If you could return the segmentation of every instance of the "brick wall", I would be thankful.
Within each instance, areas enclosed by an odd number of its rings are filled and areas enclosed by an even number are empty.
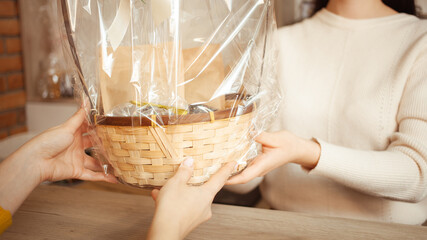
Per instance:
[[[20,31],[20,25],[18,13],[18,0],[0,0],[0,139],[4,138],[11,135],[27,131],[26,125],[25,108],[26,98],[23,75],[22,57]]]

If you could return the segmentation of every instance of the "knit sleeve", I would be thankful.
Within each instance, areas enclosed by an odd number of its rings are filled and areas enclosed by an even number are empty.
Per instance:
[[[0,236],[12,223],[12,217],[10,212],[0,207]]]
[[[398,129],[390,137],[390,143],[386,151],[363,151],[337,146],[317,139],[321,146],[321,155],[318,165],[308,174],[322,175],[346,186],[371,195],[409,202],[419,202],[426,196],[427,192],[427,51],[424,51],[420,58],[416,61],[408,78],[401,100],[397,116]]]

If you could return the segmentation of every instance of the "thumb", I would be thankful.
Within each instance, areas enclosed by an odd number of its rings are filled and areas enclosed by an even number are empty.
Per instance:
[[[277,147],[279,143],[279,142],[276,136],[276,133],[273,133],[263,132],[256,137],[255,136],[255,141],[263,145],[264,146],[273,147]]]
[[[151,195],[154,201],[156,201],[157,198],[160,190],[158,189],[153,189],[151,193]]]
[[[80,127],[83,123],[85,120],[85,110],[83,109],[78,110],[73,116],[66,121],[63,126],[72,131],[73,132],[80,128]]]
[[[175,181],[179,182],[177,183],[185,184],[188,182],[192,175],[193,171],[194,159],[190,157],[188,158],[187,158],[183,161],[178,170],[175,174],[170,180]]]
[[[237,162],[232,161],[224,165],[218,172],[213,175],[210,179],[203,187],[204,187],[210,190],[213,195],[213,196],[219,191],[220,191],[232,173],[235,167],[237,167]]]

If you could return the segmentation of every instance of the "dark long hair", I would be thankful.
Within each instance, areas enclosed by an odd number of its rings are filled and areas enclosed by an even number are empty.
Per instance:
[[[415,0],[382,0],[382,2],[391,8],[400,13],[408,13],[406,14],[416,15],[417,13],[416,9]],[[328,5],[329,0],[316,0],[315,3],[314,12],[313,10],[313,15],[317,12]]]

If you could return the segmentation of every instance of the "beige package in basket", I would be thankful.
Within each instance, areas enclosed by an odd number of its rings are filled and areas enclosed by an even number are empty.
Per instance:
[[[213,99],[210,98],[222,83],[225,76],[224,66],[222,54],[218,54],[214,59],[214,56],[219,50],[220,45],[215,44],[209,45],[198,48],[183,49],[183,53],[185,72],[185,81],[190,81],[185,84],[185,98],[188,104],[199,103],[204,103],[214,109],[221,110],[225,108],[225,96],[221,95]]]
[[[177,88],[179,97],[186,100],[187,104],[199,103],[203,103],[214,109],[221,110],[225,108],[225,97],[222,95],[212,100],[208,99],[221,84],[224,78],[224,67],[221,54],[214,58],[213,57],[219,47],[218,45],[209,45],[205,47],[185,49],[182,53],[178,52],[178,68],[177,73],[178,77],[177,81],[167,81],[171,77],[166,75],[167,72],[174,72],[175,64],[174,55],[169,53],[166,61],[164,57],[164,52],[171,53],[175,47],[171,44],[147,45],[133,47],[123,46],[118,47],[115,52],[110,46],[106,52],[101,51],[101,57],[100,86],[104,111],[108,113],[116,106],[137,99],[141,102],[148,102],[156,104],[166,105],[174,89]],[[150,99],[150,91],[158,93],[155,99]],[[185,81],[189,81],[183,86],[177,86]],[[115,59],[110,62],[109,59]],[[155,64],[152,63],[155,58]],[[133,69],[137,69],[135,73]]]
[[[106,48],[106,51],[100,51],[100,86],[103,106],[106,113],[110,112],[115,107],[121,104],[136,100],[139,102],[149,102],[150,91],[154,91],[159,93],[158,99],[167,101],[177,86],[175,85],[184,82],[184,75],[182,61],[182,53],[178,51],[179,57],[173,54],[174,45],[170,42],[169,44],[145,45],[131,47],[127,46],[119,46],[115,51],[110,47]],[[177,81],[167,81],[171,78],[166,73],[169,72],[176,72],[177,76]],[[184,90],[182,87],[178,89],[178,96],[184,98]],[[168,52],[167,58],[164,58],[164,52]],[[176,56],[180,61],[173,61]],[[164,102],[158,102],[155,104],[164,104]],[[168,71],[166,69],[173,69]]]

